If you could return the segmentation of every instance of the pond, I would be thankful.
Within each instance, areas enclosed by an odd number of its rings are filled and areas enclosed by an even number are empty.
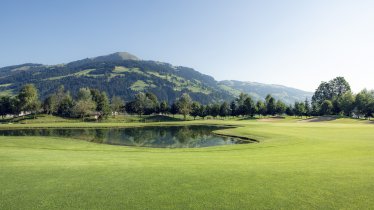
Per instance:
[[[89,141],[92,142],[117,145],[147,147],[164,148],[191,148],[215,146],[222,145],[241,144],[252,143],[252,141],[238,138],[222,136],[212,133],[212,131],[220,129],[226,129],[231,127],[207,126],[194,125],[190,126],[155,126],[120,128],[85,128],[70,129],[65,128],[31,129],[0,130],[0,136],[41,136],[64,137]]]

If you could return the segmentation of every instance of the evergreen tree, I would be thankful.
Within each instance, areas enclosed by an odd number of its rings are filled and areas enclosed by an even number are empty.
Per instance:
[[[0,114],[2,117],[4,119],[6,115],[12,113],[12,98],[8,96],[1,96],[0,99]]]
[[[244,100],[243,109],[243,114],[246,115],[253,117],[256,111],[256,107],[251,97],[249,96]]]
[[[225,117],[229,115],[230,114],[230,110],[229,106],[227,102],[223,102],[220,107],[220,111],[219,114],[221,117]]]
[[[230,104],[230,111],[231,111],[230,115],[232,116],[236,116],[237,106],[235,101],[232,101]]]
[[[220,111],[220,105],[218,104],[212,104],[209,110],[210,110],[210,115],[214,118],[215,118],[219,115]]]
[[[265,102],[266,100],[266,104],[267,114],[270,115],[275,115],[276,111],[276,103],[274,98],[269,94],[266,97]]]
[[[173,116],[174,118],[175,114],[177,114],[179,112],[178,105],[175,103],[173,103],[170,108],[170,112]]]

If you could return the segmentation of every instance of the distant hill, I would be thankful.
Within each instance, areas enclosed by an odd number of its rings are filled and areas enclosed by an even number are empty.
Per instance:
[[[304,101],[306,97],[310,100],[313,94],[312,92],[308,92],[301,90],[293,88],[280,85],[268,84],[259,83],[255,82],[247,82],[232,80],[227,80],[219,82],[219,86],[235,95],[237,95],[242,92],[246,93],[250,95],[257,100],[264,99],[269,92],[275,99],[280,99],[286,103],[290,104],[296,101]]]
[[[183,93],[189,93],[193,99],[204,104],[231,100],[242,91],[249,93],[257,99],[264,98],[265,95],[269,93],[287,102],[292,102],[296,100],[303,100],[312,94],[299,90],[277,85],[268,85],[257,83],[253,83],[234,81],[226,81],[218,82],[212,77],[201,73],[191,68],[171,65],[167,63],[142,60],[132,54],[125,52],[118,52],[109,55],[83,59],[65,64],[51,65],[34,64],[30,63],[0,68],[0,95],[15,95],[24,84],[31,83],[35,84],[39,91],[42,99],[57,90],[60,85],[64,85],[65,89],[69,90],[73,96],[76,95],[79,88],[85,87],[96,88],[107,92],[110,97],[115,95],[123,98],[127,101],[132,100],[135,94],[142,91],[149,91],[155,93],[160,100],[165,100],[171,103]]]

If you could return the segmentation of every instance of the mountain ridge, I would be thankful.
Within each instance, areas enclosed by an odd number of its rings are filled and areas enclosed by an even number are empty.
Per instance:
[[[30,63],[4,67],[0,68],[0,95],[10,95],[15,94],[25,83],[34,83],[39,90],[42,99],[56,90],[61,84],[75,96],[80,87],[87,87],[96,88],[106,92],[111,96],[115,95],[122,97],[127,101],[132,99],[136,93],[143,91],[149,91],[154,93],[158,96],[160,100],[165,100],[170,103],[184,93],[189,93],[193,99],[204,104],[208,103],[233,100],[241,91],[251,95],[257,100],[263,99],[264,88],[270,90],[269,85],[273,88],[268,94],[274,94],[275,98],[283,96],[275,89],[283,89],[283,95],[289,95],[288,91],[299,93],[301,90],[280,85],[271,85],[253,82],[230,81],[217,81],[212,76],[201,73],[191,68],[180,66],[174,66],[168,63],[147,60],[143,60],[127,52],[117,52],[108,55],[93,57],[70,62],[65,64],[49,65]],[[300,94],[295,97],[290,97],[284,102],[292,103],[296,100],[301,100]]]

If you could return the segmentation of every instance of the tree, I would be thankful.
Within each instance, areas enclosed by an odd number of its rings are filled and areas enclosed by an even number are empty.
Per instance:
[[[204,119],[205,119],[205,118],[208,114],[206,107],[207,106],[202,105],[200,106],[199,117],[200,117]]]
[[[231,111],[230,115],[232,116],[236,116],[236,114],[237,106],[235,101],[232,101],[230,104],[230,111]]]
[[[151,114],[155,113],[159,111],[159,104],[157,96],[155,94],[148,92],[146,94],[147,100],[147,104],[145,110],[145,114]]]
[[[343,78],[345,77],[337,77],[327,82],[322,82],[316,90],[312,98],[312,106],[317,106],[315,107],[320,108],[322,104],[325,100],[327,100],[331,101],[334,106],[333,107],[334,114],[338,114],[340,112],[339,107],[336,102],[340,100],[340,97],[351,90],[349,83]]]
[[[8,96],[4,96],[0,97],[0,114],[2,117],[4,119],[6,115],[11,113],[12,111],[12,98]]]
[[[311,117],[311,112],[312,112],[310,104],[308,98],[306,98],[304,102],[305,112],[305,116],[309,117],[310,115]]]
[[[85,101],[89,100],[93,100],[93,97],[91,93],[91,90],[87,88],[80,88],[78,92],[77,100],[79,101],[80,100],[85,100]],[[95,97],[97,97],[96,95]]]
[[[178,105],[175,103],[173,103],[170,108],[170,112],[173,116],[174,118],[175,114],[177,114],[179,112]]]
[[[74,114],[72,108],[73,110],[73,100],[70,94],[70,92],[66,92],[62,97],[61,99],[58,98],[58,100],[60,100],[59,104],[57,109],[57,113],[59,116],[66,117],[72,117]]]
[[[215,118],[219,115],[220,111],[220,105],[215,103],[216,104],[212,104],[209,110],[210,110],[210,115],[214,118]]]
[[[61,103],[61,102],[65,97],[66,95],[65,90],[63,85],[60,85],[55,94],[56,95],[56,99],[57,107],[59,107]]]
[[[136,113],[140,116],[145,113],[145,111],[149,103],[146,101],[148,100],[145,94],[141,92],[135,95],[135,99],[133,104],[133,108],[135,112]]]
[[[161,114],[165,114],[168,113],[169,109],[168,105],[166,101],[162,101],[159,106],[159,110]]]
[[[338,103],[340,108],[346,116],[351,116],[355,106],[355,97],[351,91],[349,91],[345,93],[339,98]]]
[[[34,114],[34,118],[36,117],[36,113],[39,109],[40,105],[40,103],[38,99],[38,92],[36,88],[33,84],[28,84],[24,86],[23,86],[20,91],[17,97],[19,101],[19,103],[21,110],[26,112],[30,112]]]
[[[87,88],[81,88],[78,93],[78,96],[77,101],[74,106],[73,108],[73,112],[75,116],[81,118],[84,122],[84,118],[92,114],[92,112],[94,112],[96,108],[96,104],[93,100],[93,98],[91,94],[91,91]],[[95,97],[98,97],[98,95],[95,95]]]
[[[198,115],[199,117],[200,111],[200,105],[199,103],[194,101],[191,106],[191,111],[190,115],[194,118],[194,121]]]
[[[121,112],[121,111],[123,108],[125,103],[121,98],[117,96],[113,96],[112,99],[111,104],[111,108],[114,113],[114,115],[115,117],[117,113]]]
[[[321,110],[320,108],[321,115],[327,115],[331,114],[333,109],[333,105],[331,101],[329,100],[325,100],[321,105]]]
[[[276,105],[276,114],[281,115],[283,115],[284,114],[286,110],[286,106],[282,101],[278,100],[277,100]]]
[[[246,108],[244,104],[245,100],[249,97],[248,94],[241,93],[235,101],[236,101],[237,107],[236,111],[235,112],[236,115],[245,115],[246,110],[245,110]]]
[[[257,112],[260,116],[262,115],[266,115],[267,110],[266,109],[265,103],[261,101],[257,101],[256,106]]]
[[[53,114],[57,112],[58,107],[57,100],[57,96],[54,94],[53,94],[49,96],[44,100],[43,104],[43,108],[46,114],[52,115]]]
[[[99,117],[101,119],[105,119],[110,115],[111,111],[109,99],[107,96],[107,95],[103,90],[98,96],[96,103],[96,111],[100,114]]]
[[[192,100],[188,94],[186,93],[185,93],[178,99],[177,104],[178,108],[180,113],[183,115],[184,119],[185,120],[186,120],[186,116],[190,113],[191,109]]]
[[[227,102],[223,102],[220,107],[220,111],[219,114],[221,117],[225,117],[229,115],[230,114],[230,110],[229,106]]]
[[[275,99],[269,94],[268,94],[265,99],[266,103],[267,114],[271,115],[275,115],[276,111],[276,106]]]
[[[292,105],[288,105],[286,108],[286,109],[285,113],[289,116],[291,116],[295,115],[294,111],[294,107],[293,109]]]
[[[304,103],[300,102],[295,102],[294,107],[293,113],[297,116],[302,117],[304,115],[305,111],[305,107]]]
[[[335,96],[340,97],[345,93],[351,91],[350,85],[349,84],[345,79],[344,77],[337,77],[335,78],[329,82],[330,84],[330,85],[332,96],[333,97]]]
[[[373,102],[374,104],[374,96],[373,92],[369,92],[368,90],[364,89],[356,95],[355,103],[358,117],[359,116],[363,116],[366,118],[371,117],[371,116],[373,112],[372,107],[371,109]]]
[[[253,117],[256,111],[256,107],[251,97],[249,96],[244,100],[243,109],[244,107],[243,114]]]
[[[90,116],[95,109],[96,107],[96,105],[93,100],[86,100],[80,99],[82,100],[77,101],[74,106],[73,108],[73,112],[75,116],[81,118],[84,122],[85,117]]]

